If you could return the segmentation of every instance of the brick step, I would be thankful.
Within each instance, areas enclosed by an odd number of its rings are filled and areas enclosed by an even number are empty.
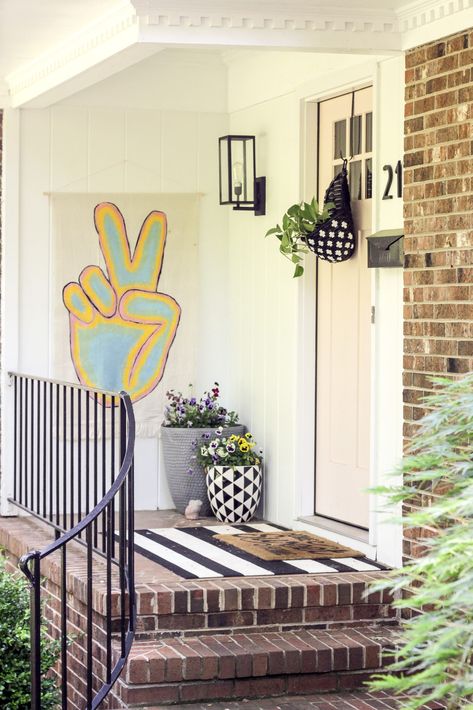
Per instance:
[[[222,703],[216,702],[201,704],[186,704],[186,710],[241,710],[245,708],[249,710],[294,710],[298,708],[306,710],[369,710],[388,710],[394,708],[402,708],[412,696],[403,694],[395,695],[381,691],[376,692],[358,691],[346,691],[337,693],[321,693],[307,695],[287,696],[277,701],[273,699],[264,699],[256,700],[250,703],[246,702],[242,705],[239,701]],[[436,701],[432,701],[427,704],[421,706],[422,710],[446,710],[446,704]],[[146,706],[146,710],[163,710],[163,705]]]
[[[371,584],[385,576],[385,572],[355,573],[339,573],[327,575],[304,575],[277,577],[187,581],[155,585],[138,585],[137,590],[138,614],[138,633],[140,637],[201,634],[205,630],[233,633],[239,630],[263,629],[267,631],[278,631],[305,626],[315,628],[330,628],[335,626],[368,623],[392,623],[395,613],[391,606],[392,598],[388,592],[366,593]]]
[[[263,697],[357,688],[363,684],[372,672],[383,668],[382,651],[394,647],[396,631],[388,627],[371,626],[358,628],[310,631],[308,630],[229,635],[225,634],[135,642],[125,671],[118,682],[118,693],[126,708],[152,704],[171,704],[200,701]]]

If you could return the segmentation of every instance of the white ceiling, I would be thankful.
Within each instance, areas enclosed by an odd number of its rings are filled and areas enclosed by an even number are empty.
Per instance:
[[[0,77],[4,78],[8,74],[61,44],[80,29],[84,28],[105,13],[122,3],[118,0],[0,0]]]

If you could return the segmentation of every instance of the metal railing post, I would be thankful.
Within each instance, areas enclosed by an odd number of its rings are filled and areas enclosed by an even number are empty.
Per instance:
[[[75,542],[85,546],[87,565],[87,600],[85,642],[84,696],[87,710],[97,710],[123,670],[135,635],[136,617],[134,562],[134,473],[135,422],[132,404],[128,393],[107,392],[79,385],[10,373],[15,379],[15,480],[14,497],[8,501],[53,527],[55,539],[40,551],[29,552],[21,558],[19,565],[30,585],[31,710],[42,710],[42,671],[44,667],[41,656],[42,608],[41,589],[41,562],[51,554],[60,553],[61,561],[59,588],[60,707],[66,710],[70,704],[69,695],[75,691],[68,683],[70,653],[68,646],[77,640],[68,636],[70,614],[67,564],[69,543]],[[94,555],[105,560],[106,590],[104,678],[94,670]],[[114,628],[112,590],[114,583],[113,570],[119,582],[119,658],[115,659],[112,641]],[[116,452],[116,410],[119,406],[119,453]],[[99,403],[101,410],[101,441],[99,445],[98,412]],[[82,453],[82,432],[85,425],[85,462]],[[85,395],[85,422],[82,422],[82,401]],[[81,500],[83,488],[81,477],[84,473],[85,501]],[[108,431],[111,444],[107,450]],[[118,474],[116,468],[117,458],[120,464]],[[118,556],[114,551],[118,542]]]
[[[19,567],[28,579],[30,586],[30,643],[31,651],[30,655],[31,669],[31,710],[41,710],[41,588],[40,565],[40,552],[35,551],[27,554],[22,557],[19,562]]]

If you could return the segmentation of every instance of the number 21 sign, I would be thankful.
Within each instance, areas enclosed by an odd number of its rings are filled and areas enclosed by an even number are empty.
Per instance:
[[[401,160],[398,160],[394,170],[392,165],[388,164],[383,166],[383,171],[387,171],[387,180],[384,191],[383,196],[383,200],[393,199],[391,192],[394,174],[396,175],[397,191],[396,198],[402,198],[403,178],[403,171],[402,164]]]

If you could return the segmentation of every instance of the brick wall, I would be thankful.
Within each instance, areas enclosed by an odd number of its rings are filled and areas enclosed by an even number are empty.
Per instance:
[[[473,162],[472,155],[473,123],[473,30],[409,51],[406,56],[405,165],[404,213],[405,217],[404,326],[404,434],[409,439],[423,413],[422,397],[430,388],[429,375],[466,373],[473,370]]]
[[[428,377],[441,374],[453,376],[473,371],[473,29],[411,50],[406,54],[405,97],[405,177],[404,200],[405,237],[404,304],[404,435],[408,442],[425,410],[421,399],[433,388]],[[421,549],[418,540],[421,531],[410,530],[405,533],[404,552],[407,557],[416,556]]]

